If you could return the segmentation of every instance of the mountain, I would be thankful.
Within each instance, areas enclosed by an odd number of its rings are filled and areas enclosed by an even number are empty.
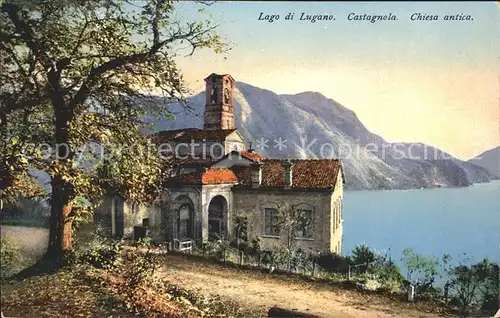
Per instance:
[[[467,161],[477,166],[483,167],[485,169],[493,175],[498,178],[500,178],[500,146],[489,150],[488,150],[473,158]]]
[[[342,159],[345,172],[346,189],[401,189],[458,186],[466,186],[479,182],[487,182],[493,177],[486,169],[458,159],[436,148],[420,143],[390,143],[367,129],[353,111],[335,101],[315,92],[308,92],[292,95],[279,95],[269,90],[259,88],[237,81],[235,89],[235,114],[237,127],[248,142],[253,142],[253,147],[259,152],[271,157],[324,158],[332,157]],[[176,116],[174,120],[163,118],[155,124],[154,131],[190,128],[202,128],[205,97],[204,92],[190,98],[188,110],[177,104],[170,105],[168,110]]]

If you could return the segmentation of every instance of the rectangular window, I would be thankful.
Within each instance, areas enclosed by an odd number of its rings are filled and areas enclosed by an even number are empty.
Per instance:
[[[312,238],[313,236],[313,211],[311,210],[299,209],[297,211],[297,216],[299,220],[296,231],[295,232],[295,237],[302,238]]]
[[[264,212],[265,212],[264,229],[264,234],[267,235],[275,236],[279,236],[278,222],[277,215],[277,210],[275,209],[270,208],[266,208]]]

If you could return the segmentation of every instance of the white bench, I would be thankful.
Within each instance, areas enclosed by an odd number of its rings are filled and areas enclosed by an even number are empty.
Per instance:
[[[184,239],[178,240],[180,239],[174,239],[174,250],[177,251],[189,251],[190,254],[192,251],[192,240],[190,239]]]

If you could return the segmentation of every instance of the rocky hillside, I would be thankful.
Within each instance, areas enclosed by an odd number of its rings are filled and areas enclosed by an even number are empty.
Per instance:
[[[468,163],[476,165],[482,167],[492,174],[498,178],[500,178],[500,145],[498,147],[488,150],[473,158],[468,161]]]
[[[323,158],[327,157],[341,158],[343,162],[347,189],[395,189],[464,186],[480,182],[488,182],[492,177],[488,171],[469,162],[461,161],[442,151],[424,144],[400,143],[390,143],[367,129],[353,111],[317,92],[308,92],[292,95],[279,95],[271,91],[255,87],[241,82],[236,82],[235,105],[236,125],[248,142],[252,142],[256,151],[272,157]],[[153,130],[181,129],[190,127],[203,128],[204,92],[190,98],[190,108],[186,110],[178,105],[171,105],[170,110],[175,116],[175,120],[161,119]]]

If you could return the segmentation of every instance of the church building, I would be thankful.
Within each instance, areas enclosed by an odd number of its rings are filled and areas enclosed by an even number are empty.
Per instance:
[[[101,207],[95,211],[95,221],[111,235],[121,237],[133,236],[135,227],[142,226],[148,228],[148,233],[157,241],[170,243],[173,248],[179,249],[223,238],[230,239],[236,235],[234,229],[235,215],[243,215],[247,221],[246,235],[249,240],[259,238],[262,250],[271,249],[277,244],[288,245],[308,251],[341,253],[342,247],[343,186],[344,180],[341,162],[336,159],[280,159],[268,158],[254,151],[236,128],[234,109],[234,79],[229,75],[210,74],[206,79],[206,100],[203,129],[192,128],[180,130],[158,132],[153,137],[157,144],[167,145],[176,150],[171,176],[165,181],[163,194],[158,202],[153,202],[148,206],[138,206],[127,202],[117,196],[108,196]],[[280,227],[278,219],[284,210],[301,216],[293,234]]]

